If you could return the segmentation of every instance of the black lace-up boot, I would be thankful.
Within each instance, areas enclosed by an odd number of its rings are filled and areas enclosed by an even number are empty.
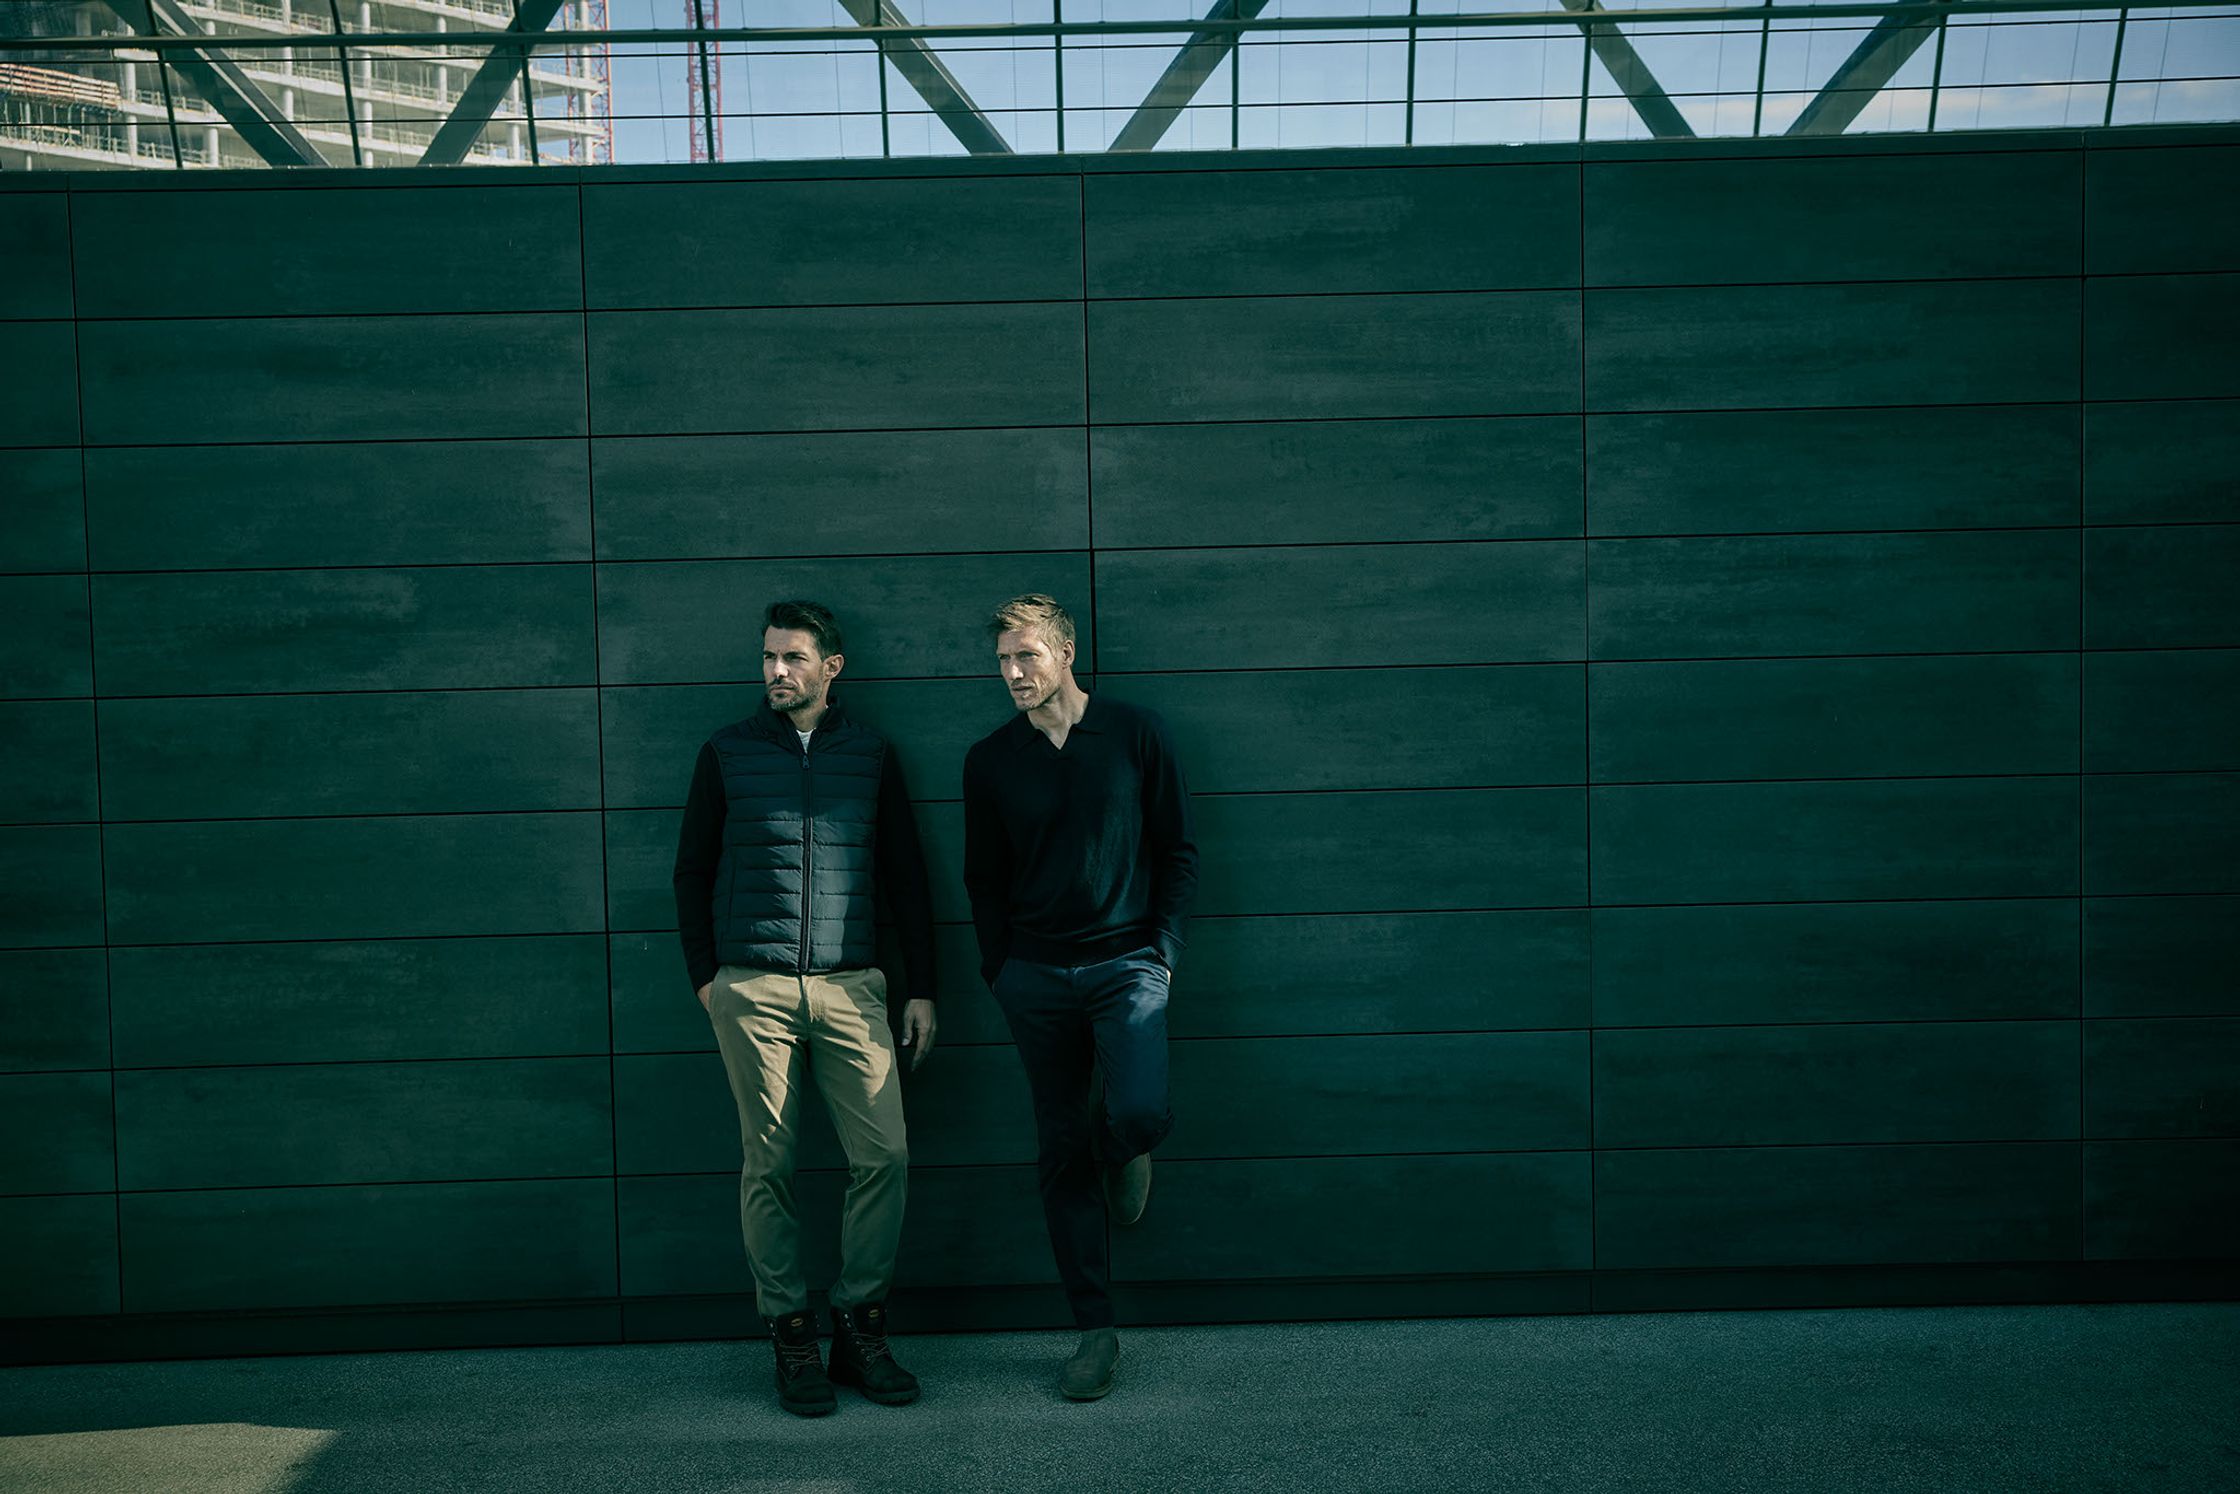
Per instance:
[[[836,1410],[836,1394],[820,1357],[820,1342],[813,1316],[806,1310],[768,1321],[775,1353],[776,1385],[782,1406],[789,1412],[806,1417],[824,1416]]]
[[[887,1342],[888,1322],[883,1304],[869,1303],[850,1309],[832,1308],[833,1336],[830,1377],[835,1384],[854,1385],[869,1399],[883,1405],[903,1405],[915,1400],[920,1392],[919,1380],[896,1361]]]

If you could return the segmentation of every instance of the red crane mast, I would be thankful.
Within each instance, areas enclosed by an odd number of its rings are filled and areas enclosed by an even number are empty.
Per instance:
[[[690,113],[690,160],[696,164],[722,159],[723,106],[720,61],[722,44],[698,41],[688,50],[686,63],[688,98]],[[688,22],[696,29],[721,27],[720,0],[686,0]],[[706,122],[713,120],[713,141]]]

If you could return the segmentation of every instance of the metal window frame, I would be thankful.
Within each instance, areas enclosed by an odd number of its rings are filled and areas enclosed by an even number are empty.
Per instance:
[[[1115,152],[1152,150],[1224,62],[1236,77],[1241,42],[1247,34],[1288,35],[1335,31],[1404,32],[1410,53],[1405,138],[1413,144],[1416,106],[1414,55],[1421,26],[1480,33],[1502,27],[1577,28],[1584,37],[1577,140],[1586,141],[1594,62],[1597,58],[1656,138],[1693,138],[1696,133],[1622,28],[1753,23],[1760,48],[1752,137],[1762,136],[1768,56],[1775,22],[1853,17],[1874,20],[1859,44],[1810,99],[1784,135],[1829,136],[1847,131],[1933,33],[1942,47],[1946,25],[1954,16],[2076,12],[2075,0],[1841,0],[1819,5],[1780,0],[1613,13],[1599,0],[1556,0],[1558,11],[1467,12],[1431,18],[1412,0],[1404,14],[1267,16],[1267,0],[1216,0],[1199,20],[1067,21],[1057,0],[1046,23],[912,24],[896,0],[840,0],[853,25],[607,29],[553,34],[548,27],[566,0],[516,0],[512,24],[497,30],[345,34],[335,13],[354,161],[365,164],[347,57],[354,48],[482,50],[483,62],[422,156],[421,165],[455,164],[487,126],[500,99],[518,82],[530,115],[531,159],[540,162],[530,61],[538,39],[558,35],[589,45],[663,43],[688,35],[695,43],[871,40],[880,58],[882,141],[892,152],[887,62],[972,155],[1014,154],[1013,147],[934,50],[944,39],[1050,37],[1056,74],[1058,149],[1066,150],[1064,75],[1070,40],[1190,33],[1108,148]],[[30,48],[101,55],[136,49],[157,58],[177,167],[185,167],[170,71],[175,68],[262,158],[274,166],[330,165],[242,69],[235,55],[326,46],[328,40],[296,33],[213,36],[198,29],[176,0],[102,0],[127,33],[72,37],[0,35],[0,56]],[[2110,4],[2116,26],[2101,123],[2112,125],[2130,7]],[[2227,6],[2231,0],[2171,0],[2176,13]],[[1942,67],[1931,83],[1930,132],[1937,130]],[[1231,97],[1232,145],[1238,144],[1239,98]],[[711,139],[716,121],[701,120]]]
[[[1458,13],[1429,19],[1404,13],[1338,16],[1261,17],[1251,21],[1093,21],[944,24],[884,23],[876,26],[710,27],[705,34],[712,41],[771,42],[861,39],[936,41],[999,36],[1082,37],[1172,33],[1186,27],[1248,31],[1406,30],[1427,25],[1462,30],[1578,25],[1578,13],[1560,8],[1554,10]],[[1609,14],[1630,23],[1663,25],[1841,18],[1905,18],[2077,11],[2077,0],[1840,0],[1818,5],[1781,0],[1771,4],[1718,4]],[[307,44],[302,33],[267,34],[49,37],[0,36],[0,51],[43,49],[107,51],[130,47],[187,49],[216,47],[229,52],[284,49]],[[347,40],[354,47],[492,48],[517,46],[520,39],[507,28],[483,31],[357,33]],[[613,28],[564,33],[570,40],[590,44],[665,44],[692,33],[674,28]],[[2170,0],[2161,8],[2181,11],[2229,7],[2233,0]],[[2115,11],[2117,3],[2080,8]]]

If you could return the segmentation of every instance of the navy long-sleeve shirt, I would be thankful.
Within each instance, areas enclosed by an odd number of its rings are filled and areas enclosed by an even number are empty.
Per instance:
[[[1184,925],[1195,894],[1198,867],[1187,790],[1168,728],[1156,713],[1099,694],[1094,694],[1060,750],[1022,713],[971,747],[964,765],[965,875],[986,979],[1012,954],[1047,964],[1087,964],[1149,946],[1173,969],[1184,944]]]

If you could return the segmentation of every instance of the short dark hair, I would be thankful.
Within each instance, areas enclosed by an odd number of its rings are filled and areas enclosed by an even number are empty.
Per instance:
[[[844,653],[842,630],[830,609],[814,601],[800,600],[784,600],[771,603],[765,613],[765,629],[797,630],[809,633],[822,656],[830,657]]]

